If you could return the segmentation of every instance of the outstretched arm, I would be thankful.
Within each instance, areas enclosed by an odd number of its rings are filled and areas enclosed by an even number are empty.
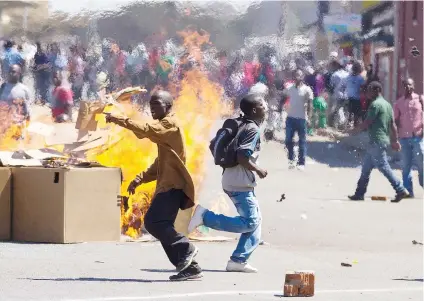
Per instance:
[[[159,122],[155,122],[151,123],[147,122],[138,122],[126,117],[111,115],[113,114],[106,114],[106,121],[114,123],[120,126],[132,131],[137,137],[141,139],[146,138],[150,139],[153,143],[160,143],[166,141],[169,133],[177,129],[164,119]]]

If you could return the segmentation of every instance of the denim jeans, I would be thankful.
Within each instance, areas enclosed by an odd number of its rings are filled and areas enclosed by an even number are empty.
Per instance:
[[[215,213],[208,210],[204,213],[203,222],[205,226],[216,230],[237,233],[242,233],[237,246],[231,257],[232,261],[241,263],[245,263],[260,243],[261,231],[261,223],[262,219],[257,199],[253,191],[239,192],[226,192],[227,194],[233,202],[239,214],[237,217],[230,217]]]
[[[375,144],[370,144],[367,150],[362,167],[361,174],[360,178],[357,184],[356,194],[354,195],[363,197],[365,195],[368,185],[371,173],[374,168],[376,168],[387,178],[394,189],[397,193],[402,193],[405,189],[401,182],[395,175],[389,164],[387,156],[387,146],[383,145]]]
[[[298,165],[305,165],[306,149],[306,139],[307,127],[306,120],[299,118],[287,117],[286,122],[286,134],[285,143],[288,150],[288,159],[293,162],[294,158],[294,144],[293,139],[296,132],[297,132],[299,139],[299,148]]]
[[[414,195],[413,190],[412,176],[412,172],[411,172],[414,161],[418,169],[419,179],[419,184],[423,187],[423,155],[424,145],[423,138],[419,137],[414,137],[410,138],[401,138],[400,141],[402,148],[402,156],[403,170],[402,172],[403,184],[412,197]]]

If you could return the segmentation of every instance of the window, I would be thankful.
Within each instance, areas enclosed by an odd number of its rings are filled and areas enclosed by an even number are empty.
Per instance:
[[[413,4],[412,6],[413,12],[412,10],[413,19],[412,17],[413,21],[417,21],[418,19],[418,1],[413,1],[412,4]]]

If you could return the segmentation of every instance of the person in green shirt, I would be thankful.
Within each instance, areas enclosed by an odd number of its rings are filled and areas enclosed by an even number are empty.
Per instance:
[[[356,193],[348,198],[353,201],[363,201],[370,178],[371,171],[376,168],[387,178],[396,192],[396,195],[392,202],[399,202],[404,198],[408,197],[409,193],[395,175],[389,164],[387,154],[387,150],[390,145],[395,151],[399,151],[401,147],[398,138],[397,130],[394,119],[392,105],[382,97],[382,85],[375,81],[370,83],[367,90],[368,96],[371,101],[367,114],[366,120],[360,125],[351,131],[351,134],[356,134],[365,130],[368,131],[370,143],[367,149],[363,164],[360,178],[357,184]]]
[[[157,73],[159,83],[164,84],[162,85],[167,86],[169,81],[169,75],[172,71],[172,70],[174,63],[174,58],[170,56],[166,55],[165,55],[160,58],[156,70],[156,75]]]

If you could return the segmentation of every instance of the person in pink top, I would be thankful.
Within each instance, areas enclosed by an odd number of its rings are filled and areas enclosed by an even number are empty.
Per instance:
[[[424,150],[423,137],[423,96],[414,93],[414,83],[413,79],[409,78],[405,81],[405,95],[396,101],[394,108],[394,115],[399,134],[400,141],[402,149],[403,170],[402,174],[403,178],[403,183],[405,187],[409,192],[411,197],[414,197],[411,171],[413,164],[413,160],[416,163],[419,175],[419,183],[423,188],[423,154]]]

